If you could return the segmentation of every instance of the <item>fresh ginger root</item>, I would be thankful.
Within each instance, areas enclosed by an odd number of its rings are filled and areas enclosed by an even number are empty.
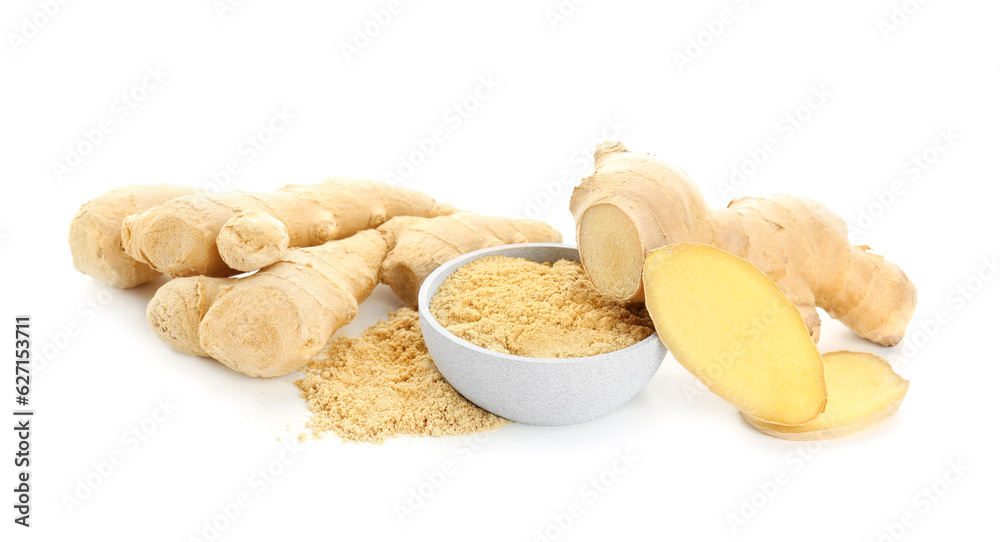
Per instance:
[[[288,247],[290,240],[284,224],[276,218],[258,210],[246,210],[236,214],[224,224],[217,237],[216,242],[220,256],[227,266],[237,271],[248,272],[263,268],[277,261]]]
[[[178,198],[126,218],[121,229],[121,239],[126,252],[131,256],[172,277],[200,275],[222,277],[256,269],[272,262],[285,242],[291,247],[309,247],[348,237],[362,230],[377,227],[392,217],[406,215],[430,217],[452,214],[457,210],[418,191],[375,182],[336,177],[315,185],[290,185],[271,193],[263,194],[237,191],[218,194],[199,194]]]
[[[147,319],[150,326],[159,337],[180,351],[215,358],[234,370],[252,376],[272,377],[282,375],[299,368],[320,351],[332,334],[355,317],[360,302],[367,298],[378,282],[379,270],[388,250],[387,242],[377,230],[366,230],[344,240],[332,241],[316,247],[290,249],[275,263],[250,276],[239,278],[216,278],[200,276],[172,280],[158,290],[147,308]]]
[[[796,306],[810,330],[813,340],[818,340],[820,323],[816,307],[822,308],[860,336],[882,345],[896,345],[901,339],[916,307],[916,289],[899,267],[868,251],[868,247],[848,244],[846,223],[832,212],[812,200],[781,195],[768,198],[740,198],[730,203],[727,209],[710,210],[692,180],[675,165],[652,156],[631,152],[618,142],[604,142],[595,151],[596,172],[575,189],[570,204],[577,226],[577,240],[583,264],[596,289],[619,300],[640,301],[644,299],[642,269],[647,255],[656,248],[679,242],[708,243],[749,261],[769,276]]]
[[[787,426],[770,423],[742,413],[745,420],[758,431],[774,437],[790,440],[819,440],[836,438],[870,426],[894,413],[900,405],[908,390],[909,382],[899,376],[883,358],[869,353],[838,351],[823,355],[827,396],[827,403],[824,412],[812,420],[800,425]]]
[[[797,309],[768,277],[746,260],[712,246],[700,243],[678,243],[654,250],[645,261],[643,272],[646,306],[659,337],[677,360],[712,391],[744,412],[775,424],[798,425],[813,419],[822,412],[827,401],[823,361]]]
[[[178,278],[171,280],[159,288],[147,306],[146,313],[147,322],[159,338],[177,350],[189,354],[206,357],[210,357],[201,345],[199,331],[199,327],[206,313],[217,299],[232,288],[242,278],[223,278],[200,276]]]
[[[561,241],[561,234],[542,222],[461,213],[433,218],[402,216],[389,220],[377,230],[365,230],[351,238],[306,248],[292,248],[284,252],[279,261],[246,278],[225,278],[197,276],[174,279],[159,289],[147,308],[147,321],[159,337],[179,351],[217,359],[233,369],[252,376],[277,376],[298,368],[314,355],[334,332],[355,317],[357,305],[368,296],[380,278],[403,299],[415,307],[420,284],[440,264],[466,252],[502,244],[529,242]],[[257,212],[247,211],[237,217]]]
[[[82,205],[70,224],[69,241],[74,265],[77,270],[118,288],[130,288],[149,282],[162,274],[147,265],[128,256],[123,249],[120,234],[122,223],[126,216],[143,211],[175,198],[196,193],[194,188],[163,184],[149,185],[131,185],[111,190]]]
[[[382,265],[381,282],[391,287],[398,297],[412,307],[416,307],[419,290],[424,280],[440,265],[460,255],[497,245],[534,242],[561,242],[562,235],[546,223],[534,220],[484,216],[471,213],[460,213],[436,218],[400,217],[391,219],[379,228],[389,243],[390,251]]]

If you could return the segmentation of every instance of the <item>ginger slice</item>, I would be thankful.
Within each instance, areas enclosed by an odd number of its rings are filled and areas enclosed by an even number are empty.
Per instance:
[[[798,310],[768,277],[746,260],[709,245],[698,243],[678,243],[655,250],[645,260],[643,276],[646,305],[660,338],[677,360],[712,391],[744,412],[776,424],[795,425],[807,422],[821,413],[826,403],[823,361]]]
[[[761,432],[774,437],[790,440],[820,440],[836,438],[866,428],[891,415],[897,410],[908,390],[909,382],[894,372],[886,360],[874,354],[862,352],[837,351],[823,355],[828,401],[825,411],[814,419],[800,425],[790,426],[772,424],[743,413],[743,417],[749,425]]]

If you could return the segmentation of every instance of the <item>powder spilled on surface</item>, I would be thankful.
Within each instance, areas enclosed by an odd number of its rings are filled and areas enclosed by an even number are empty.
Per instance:
[[[564,259],[552,264],[505,256],[490,256],[477,259],[459,268],[444,281],[431,301],[430,310],[435,319],[453,334],[478,346],[499,352],[521,356],[547,358],[574,358],[611,352],[640,342],[654,332],[652,322],[643,306],[623,303],[601,295],[591,284],[580,263]]]
[[[417,311],[404,308],[369,328],[358,338],[334,338],[326,349],[304,367],[305,377],[295,382],[313,413],[309,423],[314,439],[331,430],[345,441],[383,443],[386,438],[402,434],[422,436],[464,435],[497,429],[507,421],[479,408],[464,398],[447,383],[437,369],[428,353],[421,334]]]

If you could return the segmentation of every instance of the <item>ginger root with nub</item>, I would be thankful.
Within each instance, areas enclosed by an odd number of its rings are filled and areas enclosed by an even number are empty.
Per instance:
[[[416,307],[419,290],[422,283],[437,267],[456,257],[473,251],[506,244],[537,242],[561,242],[562,235],[546,223],[533,220],[486,216],[464,212],[457,214],[433,218],[399,217],[391,219],[379,228],[389,243],[390,251],[382,265],[381,282],[390,286],[397,296],[412,307]]]
[[[194,194],[196,190],[189,187],[164,184],[148,185],[130,185],[108,191],[82,205],[70,224],[69,241],[74,267],[79,271],[118,288],[131,288],[148,282],[158,277],[161,273],[127,255],[122,246],[120,233],[123,220],[129,215],[143,211],[178,197]]]
[[[277,262],[248,277],[232,278],[197,276],[174,279],[159,289],[147,308],[147,322],[160,338],[181,352],[215,358],[233,369],[251,376],[278,376],[299,368],[320,350],[334,332],[355,317],[360,302],[367,298],[381,278],[405,301],[416,306],[416,294],[424,278],[440,264],[466,252],[501,244],[561,240],[560,234],[543,222],[461,214],[431,218],[403,216],[391,219],[380,228],[362,231],[347,239],[329,242],[315,247],[287,249]]]
[[[799,310],[814,340],[818,340],[820,323],[816,307],[822,308],[860,336],[882,345],[896,345],[902,338],[915,309],[917,290],[901,269],[865,247],[848,243],[846,222],[822,205],[808,199],[782,195],[765,198],[738,198],[725,209],[710,210],[692,180],[675,165],[654,156],[630,152],[619,142],[604,142],[595,151],[595,172],[573,191],[570,206],[576,222],[576,236],[582,262],[594,286],[604,294],[625,301],[643,301],[642,268],[648,254],[656,248],[679,242],[707,243],[746,259],[769,276]]]
[[[336,177],[315,185],[289,185],[271,193],[231,192],[216,194],[197,194],[174,199],[126,218],[121,227],[122,245],[131,257],[173,277],[201,275],[223,277],[256,270],[276,261],[286,247],[309,247],[348,237],[358,232],[378,226],[394,216],[434,217],[455,213],[456,209],[415,190],[375,182]]]
[[[233,369],[250,376],[269,377],[283,375],[300,367],[319,352],[335,331],[352,320],[357,313],[359,303],[367,298],[378,282],[379,270],[388,250],[387,242],[377,230],[366,230],[344,240],[332,241],[316,247],[290,249],[275,263],[250,276],[239,278],[219,278],[200,276],[174,279],[159,289],[147,307],[147,321],[157,335],[176,349],[187,353],[213,357]]]

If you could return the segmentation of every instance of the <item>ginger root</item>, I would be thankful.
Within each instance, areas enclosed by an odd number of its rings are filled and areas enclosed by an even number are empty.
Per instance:
[[[797,309],[782,293],[773,281],[746,260],[709,245],[700,243],[678,243],[654,250],[645,261],[643,272],[646,306],[659,337],[677,360],[712,391],[744,412],[775,424],[794,425],[809,422],[822,412],[827,400],[823,362]]]
[[[122,223],[126,216],[154,207],[175,198],[196,193],[194,188],[163,184],[149,185],[131,185],[111,190],[82,205],[70,224],[69,241],[74,267],[81,272],[118,288],[131,288],[148,282],[158,277],[161,273],[127,255],[122,246],[120,234]]]
[[[133,258],[147,263],[153,268],[174,277],[201,275],[224,277],[271,263],[285,242],[291,247],[309,247],[348,237],[362,230],[377,227],[392,217],[406,215],[430,217],[452,214],[457,210],[418,191],[375,182],[336,177],[315,185],[290,185],[271,193],[263,194],[237,191],[218,194],[198,194],[177,198],[126,218],[121,229],[121,239],[126,252]]]
[[[159,337],[179,351],[217,359],[233,369],[251,376],[278,376],[298,368],[319,351],[333,333],[354,318],[359,303],[369,295],[380,279],[414,307],[420,284],[438,265],[463,253],[500,244],[561,240],[561,235],[545,223],[529,220],[516,220],[465,213],[429,218],[401,215],[386,222],[378,229],[366,229],[350,238],[305,248],[270,248],[260,239],[280,230],[279,221],[254,209],[234,214],[218,235],[219,240],[232,235],[231,246],[243,246],[246,257],[270,250],[284,251],[278,261],[245,278],[194,276],[174,279],[159,289],[147,308],[147,321]]]
[[[215,278],[201,276],[175,279],[160,288],[147,307],[147,321],[156,334],[167,343],[183,352],[215,358],[229,367],[246,375],[269,377],[283,375],[300,367],[320,351],[332,334],[355,317],[360,302],[367,298],[378,282],[379,270],[388,250],[387,242],[377,230],[366,230],[344,240],[332,241],[316,247],[290,249],[275,263],[250,276],[239,278]]]
[[[232,269],[243,272],[248,272],[263,268],[277,261],[288,247],[290,240],[284,224],[272,216],[258,210],[246,210],[236,214],[224,224],[215,240],[222,260]]]
[[[576,221],[576,235],[583,265],[596,289],[619,300],[640,301],[644,298],[642,268],[648,254],[656,248],[679,242],[699,242],[709,244],[746,259],[769,276],[794,304],[808,326],[814,341],[818,340],[820,323],[816,307],[822,308],[860,336],[882,345],[896,345],[901,339],[916,307],[916,289],[899,267],[868,251],[868,246],[850,246],[845,222],[831,211],[811,200],[781,195],[765,199],[740,197],[721,210],[710,210],[692,180],[675,165],[652,156],[631,152],[618,142],[604,142],[595,151],[596,172],[573,191],[570,207]]]
[[[500,245],[533,242],[561,242],[562,235],[546,223],[533,220],[485,216],[464,212],[435,218],[403,217],[393,218],[379,228],[390,246],[390,251],[382,265],[381,282],[391,287],[398,297],[412,307],[416,307],[419,290],[422,283],[437,267],[456,257],[473,251]]]
[[[827,396],[827,404],[824,412],[812,420],[800,425],[779,425],[760,420],[746,413],[742,413],[744,419],[755,429],[770,436],[790,440],[817,440],[837,438],[870,426],[894,413],[900,405],[908,390],[909,382],[899,376],[883,358],[869,353],[838,351],[823,355]]]

